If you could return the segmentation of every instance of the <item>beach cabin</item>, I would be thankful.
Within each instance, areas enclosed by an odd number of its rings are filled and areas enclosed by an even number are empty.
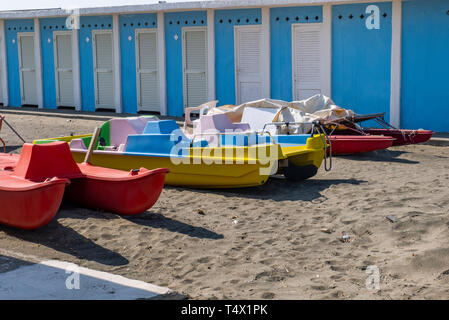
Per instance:
[[[11,107],[33,106],[46,109],[71,108],[81,111],[99,112],[103,110],[112,110],[118,113],[151,113],[173,116],[183,116],[185,108],[199,105],[209,100],[219,100],[219,104],[237,104],[262,98],[298,100],[320,93],[332,97],[336,104],[362,114],[385,112],[387,120],[397,127],[414,129],[423,128],[439,131],[449,131],[449,118],[444,116],[449,108],[449,0],[332,1],[328,0],[165,1],[150,1],[146,4],[134,4],[132,0],[123,0],[122,6],[69,9],[40,9],[19,11],[0,11],[0,104]]]

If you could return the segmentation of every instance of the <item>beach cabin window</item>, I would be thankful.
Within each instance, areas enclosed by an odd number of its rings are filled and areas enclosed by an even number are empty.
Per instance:
[[[113,52],[112,31],[108,30],[93,30],[93,49],[94,67],[95,89],[95,108],[103,108],[114,109],[114,73]]]
[[[37,88],[36,77],[35,62],[34,39],[34,33],[27,32],[25,33],[17,33],[18,41],[19,69],[20,76],[21,94],[21,101],[22,105],[37,105]]]
[[[294,24],[292,27],[292,38],[293,91],[294,100],[303,100],[321,92],[321,57],[321,24]]]
[[[60,32],[54,32],[53,38],[54,48],[55,83],[56,85],[56,100],[58,106],[74,106],[74,96],[73,89],[74,83],[73,79],[72,58],[72,36],[71,31],[64,31]]]
[[[261,99],[263,95],[263,76],[262,72],[263,68],[262,63],[262,31],[260,26],[235,26],[235,63],[236,85],[236,100],[237,104],[240,104],[251,101]]]
[[[207,74],[207,56],[206,27],[186,27],[182,29],[183,49],[183,88],[184,108],[198,106],[208,101]]]
[[[138,111],[149,111],[160,112],[159,85],[158,65],[157,46],[157,34],[155,30],[136,29],[136,33],[135,37],[136,41],[136,65],[137,87],[138,107]]]

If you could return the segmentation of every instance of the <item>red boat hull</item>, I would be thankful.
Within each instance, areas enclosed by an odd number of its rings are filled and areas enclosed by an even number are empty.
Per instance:
[[[364,152],[369,152],[384,149],[391,147],[394,141],[394,138],[385,136],[367,136],[345,135],[332,135],[329,136],[332,146],[332,154],[338,155],[339,154],[352,154]]]
[[[54,179],[44,182],[34,182],[15,177],[11,173],[4,171],[0,171],[0,201],[1,205],[0,214],[0,223],[6,225],[22,229],[30,230],[39,228],[47,224],[53,219],[57,212],[63,198],[65,187],[69,182],[67,179]]]
[[[21,156],[0,154],[0,167],[10,167],[16,176],[33,181],[43,181],[49,177],[69,178],[71,183],[66,189],[64,198],[71,201],[87,207],[105,210],[125,215],[133,215],[141,213],[152,207],[159,197],[163,188],[166,174],[169,170],[164,168],[151,170],[143,168],[129,172],[106,168],[93,166],[89,164],[77,164],[72,157],[68,144],[64,142],[55,142],[41,145],[24,144]]]
[[[433,135],[433,131],[427,130],[414,130],[392,129],[376,129],[364,129],[364,132],[371,135],[382,136],[380,135],[386,136],[390,136],[394,138],[393,146],[397,146],[420,143],[428,141]]]
[[[66,188],[65,199],[92,208],[105,210],[124,215],[132,215],[139,214],[152,207],[159,197],[162,191],[164,185],[165,175],[169,169],[161,169],[149,170],[142,168],[137,172],[128,172],[92,166],[88,164],[79,164],[80,168],[85,177],[71,180],[71,185]]]

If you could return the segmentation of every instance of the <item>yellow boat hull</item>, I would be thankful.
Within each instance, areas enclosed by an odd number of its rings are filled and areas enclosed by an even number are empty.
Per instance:
[[[296,146],[282,147],[276,144],[259,145],[246,147],[227,146],[223,147],[189,148],[189,154],[182,158],[173,158],[166,156],[156,156],[137,154],[128,154],[111,151],[95,150],[89,162],[93,165],[123,170],[131,170],[143,167],[148,169],[167,168],[171,171],[166,175],[165,183],[169,185],[199,188],[228,188],[249,187],[262,185],[268,180],[269,176],[278,172],[282,173],[282,167],[278,164],[285,160],[298,167],[308,167],[312,165],[316,168],[315,172],[320,167],[324,154],[324,149],[321,138],[317,135],[308,139],[306,146]],[[57,140],[69,142],[73,139],[90,136],[88,135],[64,137],[35,140],[34,143],[46,143]],[[72,154],[76,162],[80,163],[85,159],[86,150],[72,150]]]

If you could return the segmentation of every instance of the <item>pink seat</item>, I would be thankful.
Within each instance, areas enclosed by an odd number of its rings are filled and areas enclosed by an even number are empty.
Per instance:
[[[219,131],[217,132],[234,131],[249,131],[250,127],[248,123],[234,123],[224,114],[215,114],[211,115],[202,115],[199,120],[199,122],[195,128],[194,133],[201,133]]]
[[[154,121],[158,119],[154,117],[134,117],[132,118],[115,118],[110,120],[110,140],[111,146],[115,147],[119,147],[121,144],[125,144],[127,139],[128,135],[133,134],[142,134],[143,131],[148,121]]]

